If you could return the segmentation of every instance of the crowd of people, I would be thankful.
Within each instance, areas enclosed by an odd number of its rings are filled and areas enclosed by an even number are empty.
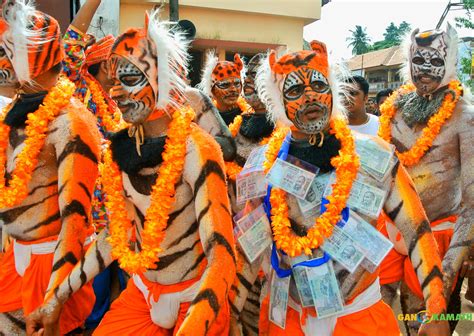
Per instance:
[[[174,24],[160,19],[159,9],[145,14],[144,27],[130,27],[117,37],[109,35],[99,39],[86,33],[101,0],[86,0],[64,34],[55,19],[36,9],[29,0],[6,0],[2,4],[0,22],[0,165],[0,225],[2,237],[0,259],[0,335],[360,335],[452,335],[461,314],[461,285],[474,278],[474,111],[469,93],[456,76],[458,41],[455,29],[414,31],[406,38],[405,84],[398,89],[378,92],[373,112],[367,107],[369,86],[364,77],[351,75],[343,66],[331,63],[324,42],[312,41],[310,50],[259,53],[247,61],[236,54],[232,62],[220,60],[213,52],[207,55],[200,84],[194,89],[188,85],[189,42]],[[405,330],[400,330],[393,308],[399,290]],[[465,298],[474,302],[474,287],[470,286]]]

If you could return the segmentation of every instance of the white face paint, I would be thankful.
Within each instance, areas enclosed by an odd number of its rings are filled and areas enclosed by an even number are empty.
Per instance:
[[[446,72],[445,59],[439,51],[430,47],[418,47],[412,52],[411,67],[411,77],[414,84],[417,88],[419,94],[426,95],[435,91],[439,86]]]
[[[152,88],[143,72],[125,58],[118,56],[113,56],[111,60],[111,76],[114,82],[112,89],[111,96],[116,102],[123,115],[123,119],[127,122],[132,123],[140,123],[145,121],[154,109],[155,102],[154,95]]]

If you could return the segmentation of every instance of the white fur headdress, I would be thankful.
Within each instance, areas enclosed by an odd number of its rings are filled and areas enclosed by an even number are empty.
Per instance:
[[[214,70],[218,62],[218,58],[215,54],[214,50],[210,50],[206,55],[206,61],[202,71],[201,80],[202,81],[198,84],[198,88],[204,92],[204,93],[210,97],[212,96],[211,92],[212,86],[212,73]]]
[[[188,72],[188,66],[189,56],[188,51],[189,41],[187,41],[183,32],[175,28],[170,27],[176,23],[159,21],[159,10],[154,10],[150,15],[147,27],[147,34],[150,40],[154,43],[156,50],[155,50],[158,60],[158,67],[157,71],[158,79],[158,96],[156,102],[156,108],[163,109],[170,105],[174,108],[181,107],[184,95],[184,91],[187,86],[186,79]]]
[[[286,114],[283,97],[283,86],[286,75],[282,74],[278,74],[273,71],[271,64],[276,62],[276,55],[274,51],[270,51],[262,61],[260,66],[257,70],[257,74],[255,82],[260,99],[265,105],[268,112],[267,115],[269,119],[275,123],[279,122],[284,125],[289,126],[294,125],[288,118]],[[328,67],[328,80],[333,96],[333,104],[332,117],[346,118],[346,109],[342,102],[344,98],[348,96],[348,91],[351,86],[345,82],[350,75],[349,71],[342,65],[322,65]],[[320,59],[324,62],[325,57],[327,62],[327,55],[324,44],[318,41],[312,41],[313,52],[321,53]],[[304,51],[305,53],[310,51]]]
[[[411,81],[411,57],[413,50],[417,47],[416,38],[417,35],[426,34],[427,36],[435,34],[440,34],[447,46],[445,63],[446,71],[439,86],[444,86],[457,77],[457,67],[458,45],[458,36],[456,31],[448,22],[446,30],[447,31],[433,30],[420,33],[418,28],[405,36],[402,43],[402,46],[405,63],[400,72],[404,81]]]

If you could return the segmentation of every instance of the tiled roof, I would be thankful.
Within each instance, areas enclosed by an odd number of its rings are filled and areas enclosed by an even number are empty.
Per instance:
[[[389,48],[375,51],[356,56],[348,60],[347,63],[349,70],[357,70],[362,68],[362,64],[364,69],[380,66],[387,66],[400,65],[404,62],[403,54],[402,50],[400,46],[394,46]]]

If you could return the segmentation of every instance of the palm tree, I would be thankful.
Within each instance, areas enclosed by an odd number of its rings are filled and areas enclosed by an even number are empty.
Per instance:
[[[352,53],[353,55],[357,55],[365,53],[369,51],[371,38],[367,36],[366,29],[366,28],[358,25],[356,25],[354,30],[349,30],[352,35],[345,40],[349,42],[348,47],[352,47]]]

